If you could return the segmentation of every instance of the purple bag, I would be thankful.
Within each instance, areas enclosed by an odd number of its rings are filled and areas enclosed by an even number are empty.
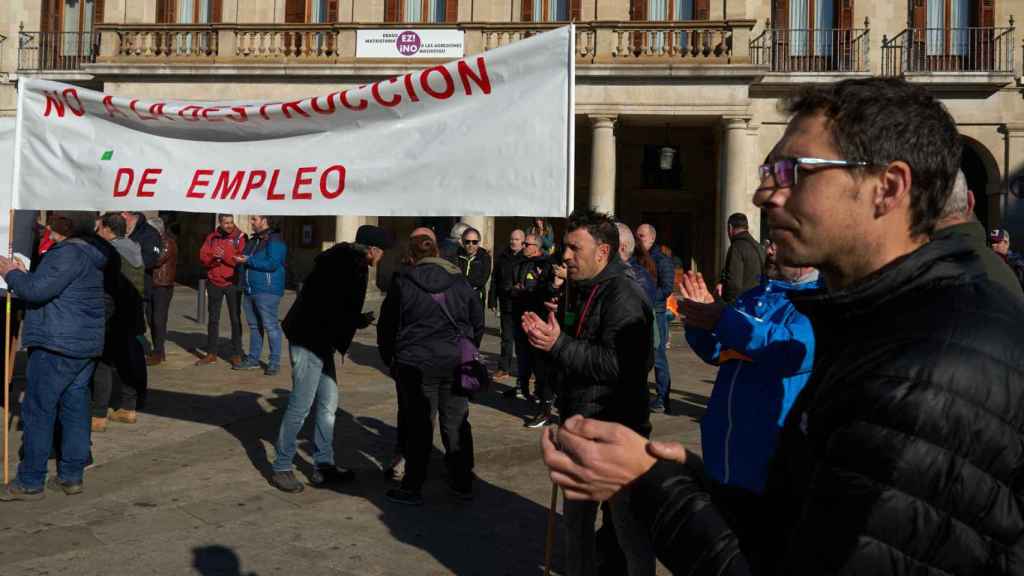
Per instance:
[[[445,293],[431,293],[431,297],[441,308],[443,312],[456,330],[456,345],[459,362],[456,367],[456,379],[464,391],[474,393],[487,388],[490,384],[490,376],[477,347],[470,338],[466,337],[446,306]]]

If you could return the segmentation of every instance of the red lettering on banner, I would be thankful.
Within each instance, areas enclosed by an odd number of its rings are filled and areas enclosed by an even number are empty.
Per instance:
[[[149,111],[150,114],[156,117],[160,117],[165,118],[171,121],[174,121],[173,117],[166,114],[164,110],[167,105],[161,101],[150,106]]]
[[[385,107],[393,107],[398,105],[401,101],[401,95],[396,93],[392,99],[388,101],[383,100],[380,93],[380,88],[381,82],[376,82],[371,87],[371,92],[373,97],[376,102]],[[391,78],[386,82],[393,85],[397,80],[397,78]]]
[[[178,116],[183,118],[187,121],[192,122],[200,121],[198,115],[202,108],[202,107],[195,105],[189,105],[184,107],[177,112]],[[185,116],[186,111],[191,111],[191,118]]]
[[[244,177],[247,172],[244,170],[239,170],[229,181],[230,171],[222,171],[219,176],[217,182],[211,195],[211,199],[228,199],[229,195],[232,200],[236,199]]]
[[[327,109],[321,109],[318,104],[319,97],[315,97],[311,99],[311,108],[316,112],[320,114],[333,114],[335,110],[335,105],[333,99],[336,94],[340,94],[340,92],[326,95]]]
[[[273,172],[268,190],[267,195],[268,200],[282,200],[286,197],[282,194],[275,194],[276,186],[280,172],[280,169],[275,169]]]
[[[63,101],[57,92],[43,91],[46,98],[46,106],[43,114],[44,118],[51,115],[51,109],[54,110],[58,118],[64,118],[65,106]]]
[[[130,168],[119,168],[116,175],[114,184],[113,197],[122,197],[127,196],[130,191],[134,178],[134,171]],[[127,176],[127,184],[126,182],[122,188],[122,177]]]
[[[234,112],[239,116],[235,117],[234,115],[228,114],[226,117],[230,120],[240,123],[246,122],[248,118],[247,113],[246,106],[236,106],[229,109]]]
[[[223,122],[223,119],[217,118],[210,118],[208,113],[213,112],[215,113],[221,110],[219,107],[210,107],[202,109],[202,114],[203,118],[209,122]]]
[[[412,74],[406,74],[403,78],[405,87],[408,94],[412,102],[419,102],[420,100],[414,89],[413,77]]]
[[[75,88],[68,88],[63,91],[63,97],[68,109],[76,116],[80,117],[85,114],[85,110]],[[78,107],[73,106],[71,102],[72,97],[76,103]]]
[[[308,113],[300,108],[301,101],[290,101],[282,104],[281,109],[286,118],[290,119],[292,118],[291,114],[288,110],[294,110],[298,114],[304,117],[309,117]]]
[[[454,81],[449,71],[443,66],[437,66],[427,69],[422,72],[420,76],[420,82],[423,89],[425,91],[433,97],[440,100],[448,99],[453,95],[455,90]],[[439,73],[444,81],[444,88],[439,91],[434,89],[429,82],[431,73]]]
[[[474,73],[467,62],[461,60],[457,62],[458,73],[466,95],[472,95],[472,89],[469,80],[471,80],[482,90],[483,94],[487,95],[491,93],[491,85],[486,66],[485,58],[481,56],[476,58],[477,70],[478,73]]]
[[[356,111],[360,111],[366,109],[369,103],[364,99],[360,99],[358,106],[354,106],[348,102],[347,95],[350,90],[347,90],[340,93],[340,100],[342,105],[351,110]],[[360,89],[364,87],[366,86],[360,86]]]
[[[343,165],[334,165],[329,167],[321,174],[320,181],[320,191],[323,196],[328,199],[333,199],[338,197],[344,192],[346,171]],[[328,176],[333,172],[338,172],[338,182],[337,187],[333,190],[328,190]]]
[[[144,116],[136,107],[139,101],[136,98],[130,101],[129,107],[132,112],[141,120],[145,121],[150,120],[158,120],[158,118],[151,116]]]
[[[242,197],[242,200],[246,200],[252,191],[261,187],[266,180],[266,171],[262,170],[252,170],[249,175]],[[260,178],[257,181],[256,177]],[[275,176],[275,183],[276,181],[276,174]]]
[[[152,168],[146,168],[143,172],[141,177],[137,194],[138,197],[153,197],[155,193],[153,190],[147,190],[145,186],[152,184],[156,184],[158,180],[157,177],[162,173],[162,169]]]
[[[292,192],[292,199],[299,200],[308,200],[312,199],[312,192],[300,192],[300,187],[310,184],[313,182],[312,178],[305,178],[304,175],[314,172],[318,169],[314,166],[307,167],[302,167],[297,170]]]
[[[275,106],[279,103],[267,103],[260,106],[259,112],[262,117],[267,120],[270,120],[270,116],[266,113],[266,109],[270,106]]]
[[[113,97],[109,95],[105,95],[103,99],[103,104],[109,116],[113,117],[117,114],[126,115],[120,111],[117,107],[113,105]]]
[[[209,186],[209,179],[202,180],[201,177],[205,176],[208,177],[212,175],[214,170],[210,169],[200,169],[195,172],[190,186],[186,194],[186,197],[191,198],[205,198],[205,193],[196,189],[200,186]]]

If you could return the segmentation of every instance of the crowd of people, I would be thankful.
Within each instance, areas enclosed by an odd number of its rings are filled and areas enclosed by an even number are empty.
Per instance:
[[[388,472],[399,482],[385,494],[394,504],[422,505],[436,422],[440,431],[449,488],[461,500],[474,498],[474,453],[469,404],[488,377],[477,372],[487,307],[499,315],[500,355],[494,376],[508,401],[528,401],[534,410],[523,425],[540,429],[544,462],[564,494],[565,574],[654,575],[657,559],[677,574],[1019,573],[1024,560],[1019,481],[1024,433],[1024,354],[1013,338],[1024,317],[1024,257],[1011,252],[1006,230],[987,231],[973,216],[974,198],[960,169],[961,143],[951,116],[928,92],[900,80],[862,79],[811,88],[789,102],[787,131],[761,167],[754,202],[768,217],[767,241],[755,240],[745,213],[730,214],[725,224],[730,242],[721,275],[712,281],[693,269],[681,273],[649,222],[633,228],[607,214],[584,208],[569,215],[558,243],[550,222],[537,218],[527,230],[516,229],[492,260],[479,230],[460,222],[441,241],[429,227],[412,230],[379,312],[364,312],[370,273],[398,243],[387,230],[368,225],[318,256],[282,323],[278,320],[288,248],[266,216],[251,217],[252,236],[243,235],[229,215],[221,215],[198,254],[206,270],[209,317],[207,343],[195,364],[217,364],[221,302],[228,301],[231,368],[279,374],[286,335],[293,387],[276,438],[270,484],[287,493],[305,489],[293,470],[299,431],[315,406],[312,486],[349,482],[355,473],[336,464],[333,442],[339,383],[333,355],[347,353],[357,331],[375,325],[379,355],[395,383],[398,437]],[[177,244],[161,220],[136,214],[54,212],[30,270],[20,261],[0,258],[0,272],[26,309],[21,343],[29,350],[22,454],[15,481],[3,488],[0,500],[42,499],[48,457],[58,457],[57,487],[68,494],[81,493],[92,433],[105,431],[108,421],[134,423],[147,391],[147,368],[164,362],[168,311],[173,293]],[[701,458],[681,444],[652,442],[652,413],[671,412],[668,352],[673,317],[681,317],[690,351],[719,370],[701,424]],[[250,331],[248,352],[242,351],[242,311]],[[606,536],[598,546],[597,514]],[[270,355],[261,365],[265,333]]]

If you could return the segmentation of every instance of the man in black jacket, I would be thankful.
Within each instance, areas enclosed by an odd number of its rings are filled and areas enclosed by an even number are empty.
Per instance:
[[[769,514],[751,536],[739,541],[709,497],[692,455],[678,446],[649,445],[628,430],[589,420],[575,420],[544,440],[545,459],[568,498],[607,498],[617,486],[630,485],[635,511],[650,527],[660,559],[676,574],[1020,574],[1024,568],[1022,461],[1024,403],[1024,352],[1016,337],[1024,320],[1024,305],[988,279],[970,245],[959,238],[927,242],[951,189],[961,156],[961,140],[951,116],[924,88],[896,79],[871,78],[811,88],[788,105],[793,119],[764,167],[754,201],[767,212],[781,265],[820,267],[829,288],[792,295],[795,307],[811,319],[817,339],[814,371],[785,422],[764,496]]]
[[[521,319],[527,311],[537,315],[547,315],[546,303],[557,295],[553,286],[555,279],[552,265],[548,257],[542,250],[542,240],[539,235],[530,234],[525,237],[523,255],[514,268],[510,292],[512,315]],[[518,361],[517,388],[506,391],[506,397],[514,397],[517,389],[524,398],[539,400],[541,407],[539,414],[524,423],[527,428],[540,428],[552,421],[552,405],[554,397],[547,354],[531,347],[521,321],[517,323],[516,343],[519,351]],[[529,386],[531,375],[535,380],[535,395],[531,396]]]
[[[515,361],[515,340],[520,318],[512,313],[510,290],[514,283],[513,279],[515,266],[522,258],[521,254],[525,235],[522,230],[516,229],[510,235],[509,245],[495,257],[488,296],[488,309],[499,311],[501,332],[501,353],[498,368],[494,375],[494,379],[499,380],[511,375],[513,362]]]
[[[562,418],[578,415],[621,424],[643,437],[650,434],[647,375],[653,363],[653,311],[639,285],[626,274],[627,267],[618,256],[619,230],[609,215],[578,209],[568,218],[565,238],[564,259],[568,274],[570,300],[560,312],[564,323],[560,326],[552,310],[545,321],[531,311],[523,315],[523,328],[532,346],[547,353],[560,381],[558,407]],[[567,553],[566,575],[593,575],[595,560],[594,524],[598,507],[595,502],[566,501],[564,509]],[[622,492],[610,501],[613,523],[632,575],[654,573],[655,565],[649,537],[644,527],[636,522],[629,510],[629,490]]]
[[[144,214],[140,212],[132,212],[126,211],[121,213],[127,226],[126,237],[135,242],[140,246],[145,271],[144,290],[142,301],[145,319],[152,334],[153,330],[153,287],[152,276],[163,250],[163,244],[160,234],[153,226],[149,225]]]
[[[316,450],[314,456],[315,471],[310,481],[315,485],[346,481],[353,477],[352,471],[337,467],[333,458],[334,422],[338,399],[334,352],[346,353],[357,330],[369,326],[374,317],[372,312],[362,313],[367,288],[369,267],[376,265],[393,242],[389,233],[382,228],[365,225],[358,229],[354,243],[341,243],[316,256],[314,267],[282,324],[284,332],[288,339],[292,370],[293,390],[283,417],[275,449],[276,453],[271,483],[280,490],[293,493],[302,492],[303,486],[295,477],[292,470],[297,436],[315,400],[317,405],[314,441]]]
[[[721,288],[720,295],[725,302],[731,304],[743,293],[759,285],[763,273],[764,255],[760,245],[749,232],[749,226],[747,216],[742,213],[734,213],[727,219],[727,227],[730,243],[721,277]]]
[[[459,250],[455,263],[465,276],[480,298],[481,308],[486,301],[486,288],[491,272],[491,256],[481,245],[481,235],[475,228],[469,227],[462,234],[462,246]]]

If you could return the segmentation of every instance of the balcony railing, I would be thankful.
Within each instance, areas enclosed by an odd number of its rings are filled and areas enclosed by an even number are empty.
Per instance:
[[[385,27],[380,23],[281,24],[226,24],[193,25],[135,24],[104,24],[97,27],[103,35],[102,51],[97,61],[106,64],[157,64],[204,62],[220,64],[266,63],[355,64],[357,31]],[[749,63],[749,38],[754,20],[736,21],[618,22],[584,22],[576,25],[576,58],[578,64],[647,62],[722,63]],[[565,25],[561,23],[467,23],[455,24],[417,24],[417,28],[458,29],[465,33],[466,54],[480,53]]]
[[[61,71],[76,71],[81,69],[83,64],[95,62],[100,46],[100,34],[96,32],[55,32],[25,31],[21,29],[19,34],[17,70],[22,71],[44,72]]]
[[[976,72],[1002,74],[1014,74],[1014,24],[1011,16],[1008,27],[997,28],[987,27],[906,29],[890,39],[883,37],[882,44],[883,74],[891,76],[911,74],[951,72]]]
[[[860,72],[869,72],[870,34],[870,22],[865,18],[864,28],[852,29],[833,28],[827,29],[805,29],[773,28],[766,21],[766,29],[750,42],[751,63],[761,66],[769,66],[772,72],[814,73],[835,72],[855,73]]]

